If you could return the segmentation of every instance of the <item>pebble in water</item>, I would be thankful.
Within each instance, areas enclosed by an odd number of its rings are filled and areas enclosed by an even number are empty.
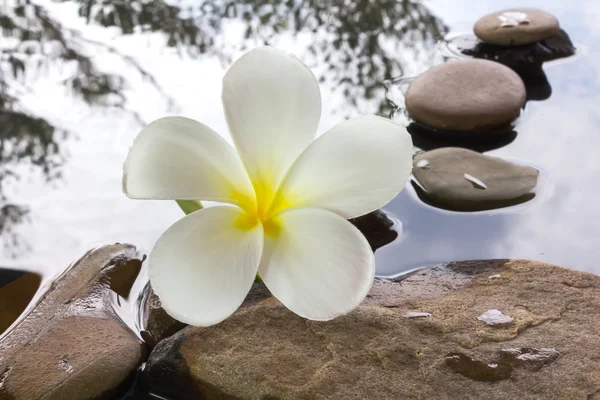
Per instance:
[[[492,61],[491,60],[459,60],[435,66],[419,76],[410,84],[405,97],[406,108],[412,118],[417,122],[428,127],[443,131],[445,136],[461,136],[460,132],[479,132],[478,136],[488,136],[495,133],[506,132],[508,126],[519,116],[526,99],[526,92],[524,84],[520,77],[511,69]]]
[[[501,311],[494,309],[487,311],[478,317],[477,319],[489,325],[497,325],[511,323],[514,319],[511,317],[502,313]]]
[[[546,12],[538,9],[528,8],[515,8],[517,9],[502,10],[487,15],[479,19],[474,26],[474,33],[480,40],[486,43],[502,46],[516,46],[530,44],[550,39],[559,34],[560,28],[557,18]]]
[[[535,189],[540,174],[538,170],[529,166],[520,165],[498,158],[485,155],[462,148],[445,147],[419,154],[413,159],[413,179],[419,184],[414,186],[418,196],[426,203],[444,209],[460,211],[479,211],[511,206],[523,203],[535,197]],[[418,167],[419,163],[426,159],[430,166],[429,171]],[[465,170],[477,175],[465,174]]]

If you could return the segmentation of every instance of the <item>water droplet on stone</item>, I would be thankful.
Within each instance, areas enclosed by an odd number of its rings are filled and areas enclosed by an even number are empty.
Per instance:
[[[403,314],[404,319],[405,318],[431,318],[432,314],[431,313],[423,312],[407,312]]]
[[[464,176],[465,179],[472,183],[475,188],[478,189],[485,190],[487,189],[487,185],[486,187],[485,183],[469,174],[465,173]]]
[[[504,314],[498,310],[493,309],[487,311],[478,317],[477,319],[489,325],[496,325],[510,323],[515,319],[509,316]]]

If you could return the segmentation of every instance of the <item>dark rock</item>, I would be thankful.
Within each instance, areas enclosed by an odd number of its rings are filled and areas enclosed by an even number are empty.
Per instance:
[[[163,308],[160,300],[148,283],[144,290],[143,311],[144,320],[143,323],[144,329],[141,334],[145,341],[151,349],[155,347],[157,343],[165,338],[171,336],[188,325],[178,321],[171,317]]]
[[[424,150],[432,150],[445,147],[458,147],[470,149],[479,152],[484,152],[489,151],[503,147],[513,142],[517,136],[517,132],[512,130],[505,132],[500,131],[493,134],[487,133],[484,136],[479,133],[454,131],[443,131],[431,128],[418,123],[413,122],[407,126],[407,130],[410,134],[412,138],[414,146]]]
[[[130,290],[127,286],[138,273],[142,262],[134,247],[126,245],[113,245],[91,251],[75,263],[52,284],[48,291],[23,319],[0,339],[0,400],[25,399],[29,400],[46,399],[67,399],[71,400],[111,398],[134,373],[147,354],[145,346],[116,314],[113,303],[117,295],[111,288],[118,288],[126,293]],[[127,283],[120,280],[126,278]]]
[[[532,65],[540,65],[541,63],[563,58],[569,57],[575,54],[576,49],[568,35],[565,31],[560,30],[557,35],[549,39],[539,42],[525,45],[510,47],[500,46],[482,42],[479,42],[474,48],[461,50],[462,53],[478,58],[494,61],[502,64],[514,69],[521,69],[526,68]]]
[[[394,223],[382,210],[377,210],[368,214],[349,220],[353,225],[357,227],[366,238],[374,252],[375,251],[398,238],[398,232],[392,228]]]
[[[19,318],[31,301],[39,288],[41,281],[41,276],[37,274],[29,272],[5,269],[0,268],[0,335]]]
[[[531,261],[494,260],[463,263],[432,267],[415,272],[398,283],[377,281],[364,303],[352,313],[328,322],[309,321],[296,316],[275,300],[269,299],[244,307],[223,323],[207,328],[188,327],[159,343],[150,356],[143,376],[147,391],[175,400],[196,399],[441,399],[478,399],[484,394],[486,399],[585,399],[600,387],[600,373],[597,367],[600,339],[597,333],[597,322],[600,318],[600,277],[589,274]],[[476,319],[478,315],[496,307],[513,317],[514,323],[489,327]],[[403,318],[407,311],[431,312],[432,318]],[[576,288],[563,282],[586,282],[585,288]],[[446,357],[457,355],[456,363]]]
[[[513,46],[533,43],[552,38],[559,33],[560,29],[558,20],[552,15],[542,10],[531,8],[515,8],[495,12],[487,15],[478,20],[474,27],[474,33],[478,38],[487,43],[503,46]]]
[[[412,118],[417,122],[430,127],[444,131],[468,131],[483,132],[503,132],[510,131],[510,123],[519,116],[526,99],[526,93],[524,83],[514,71],[498,63],[477,59],[452,61],[432,68],[415,79],[408,88],[406,95],[406,108]]]
[[[480,154],[476,152],[460,148],[442,148],[419,154],[413,159],[413,175],[419,185],[412,183],[420,198],[429,204],[445,209],[459,211],[473,211],[486,210],[505,207],[522,203],[532,199],[535,195],[533,191],[537,184],[539,171],[534,168],[511,163],[501,159]]]

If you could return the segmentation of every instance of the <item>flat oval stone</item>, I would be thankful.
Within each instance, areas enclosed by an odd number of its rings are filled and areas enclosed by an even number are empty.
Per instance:
[[[551,38],[559,33],[560,29],[558,20],[552,15],[542,10],[531,8],[514,8],[495,12],[485,16],[478,20],[474,27],[474,33],[481,40],[487,43],[505,46],[512,46],[528,44],[537,42]]]
[[[499,208],[519,204],[531,199],[536,195],[532,192],[536,185],[540,173],[537,169],[512,163],[499,158],[487,156],[473,151],[461,148],[442,148],[419,154],[415,158],[413,164],[413,175],[420,185],[416,186],[417,192],[424,201],[437,207],[459,211],[475,211]]]
[[[419,76],[410,86],[406,94],[406,107],[411,116],[420,123],[437,129],[455,131],[484,131],[507,126],[518,117],[526,99],[526,90],[523,82],[519,76],[509,68],[489,60],[459,60],[436,66]]]

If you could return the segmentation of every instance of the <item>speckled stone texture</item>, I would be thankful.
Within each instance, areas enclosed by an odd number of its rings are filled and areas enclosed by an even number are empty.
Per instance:
[[[480,399],[592,399],[600,388],[600,277],[589,274],[531,261],[496,260],[454,263],[420,270],[399,282],[377,282],[365,302],[352,313],[329,322],[313,322],[296,316],[273,298],[265,298],[264,288],[257,286],[252,291],[263,290],[254,300],[221,324],[208,328],[188,327],[158,345],[149,358],[144,379],[149,391],[173,399]],[[476,318],[492,308],[514,318],[511,323],[490,326]],[[408,311],[432,313],[430,318],[403,318]]]

